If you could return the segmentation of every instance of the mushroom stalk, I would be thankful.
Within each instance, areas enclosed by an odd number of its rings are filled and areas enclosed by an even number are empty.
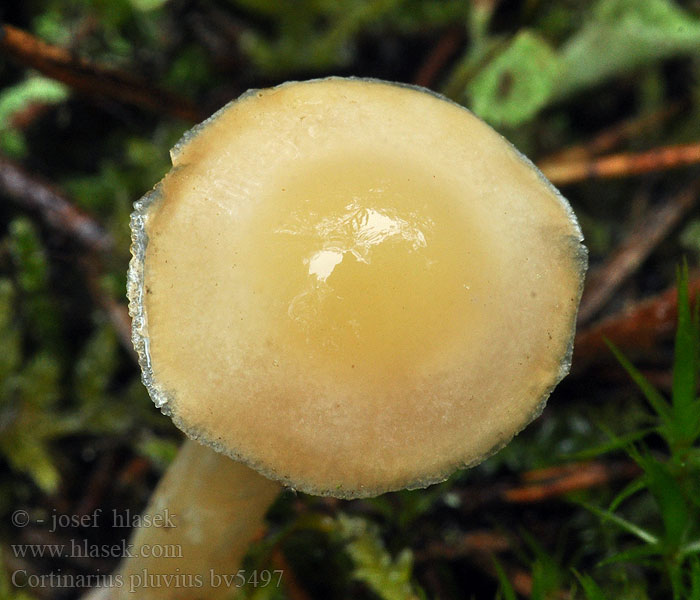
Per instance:
[[[211,600],[228,597],[243,581],[235,576],[250,543],[261,530],[265,513],[281,490],[280,484],[264,477],[248,467],[193,441],[188,439],[158,486],[130,542],[129,551],[134,557],[125,558],[115,579],[116,585],[106,597],[112,600],[137,597],[141,600],[200,598]]]

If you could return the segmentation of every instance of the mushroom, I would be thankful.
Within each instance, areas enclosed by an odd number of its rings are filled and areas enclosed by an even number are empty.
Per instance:
[[[189,132],[171,151],[174,168],[135,208],[128,290],[134,337],[146,386],[156,405],[190,437],[153,497],[147,515],[170,513],[174,527],[141,527],[134,538],[135,548],[176,546],[182,555],[125,560],[122,590],[138,589],[138,598],[220,598],[228,594],[246,548],[282,485],[311,494],[356,498],[441,482],[456,469],[475,465],[499,449],[541,412],[549,393],[569,370],[575,321],[587,260],[581,232],[569,204],[524,156],[469,111],[425,89],[373,80],[327,78],[250,91]]]

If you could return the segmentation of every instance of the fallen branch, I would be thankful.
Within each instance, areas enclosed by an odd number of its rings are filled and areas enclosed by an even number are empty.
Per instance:
[[[200,122],[204,117],[192,102],[176,95],[153,86],[142,80],[124,72],[96,65],[73,55],[65,49],[49,44],[18,28],[4,24],[0,29],[0,50],[21,64],[35,69],[48,77],[61,81],[76,91],[82,94],[137,106],[159,114],[165,113],[185,121]]]
[[[452,560],[467,558],[490,577],[497,578],[497,574],[493,561],[494,555],[507,551],[512,547],[511,541],[504,534],[487,530],[479,530],[466,533],[453,543],[434,542],[427,546],[425,550],[417,551],[414,555],[415,561],[419,563],[437,559]],[[522,596],[531,597],[533,589],[533,580],[530,573],[521,568],[504,565],[504,571],[513,589]],[[565,590],[559,590],[547,597],[565,600],[571,596]]]
[[[11,115],[9,119],[9,123],[12,128],[21,129],[19,130],[26,129],[42,117],[54,107],[53,103],[38,101],[33,101]]]
[[[436,559],[452,560],[476,554],[494,554],[511,549],[511,542],[505,534],[489,530],[473,530],[462,535],[454,542],[449,543],[441,541],[430,542],[425,548],[415,552],[414,557],[417,562]]]
[[[683,102],[678,102],[658,110],[614,125],[598,133],[591,139],[585,142],[567,147],[548,156],[540,161],[540,165],[558,164],[591,160],[596,156],[612,150],[624,142],[677,114],[683,106]]]
[[[271,557],[271,562],[273,567],[283,573],[283,583],[286,596],[289,600],[310,600],[310,596],[302,586],[279,546],[277,546],[272,550]]]
[[[416,74],[413,81],[415,85],[431,88],[448,62],[456,53],[463,41],[464,35],[461,28],[450,28],[441,36],[437,43],[421,65]]]
[[[110,235],[93,219],[78,209],[62,194],[47,182],[36,176],[30,174],[14,162],[0,155],[0,190],[24,208],[37,212],[50,227],[93,251],[101,253],[111,251],[114,244]]]
[[[539,470],[530,471],[520,475],[520,480],[517,484],[498,482],[489,485],[471,486],[456,491],[459,495],[461,502],[460,506],[462,510],[473,511],[485,505],[496,503],[515,504],[524,504],[537,503],[560,497],[572,492],[606,485],[614,481],[631,479],[639,473],[639,468],[632,461],[591,461],[580,463],[572,463]]]
[[[608,256],[604,264],[588,276],[579,312],[578,320],[580,324],[586,324],[611,299],[622,283],[628,279],[648,257],[663,239],[676,227],[695,204],[700,186],[700,182],[696,182],[669,200],[650,212],[642,224],[638,226],[616,250]]]
[[[87,285],[91,295],[96,304],[104,311],[112,325],[122,346],[136,363],[138,359],[131,340],[131,319],[129,315],[127,306],[111,297],[101,286],[100,281],[103,266],[97,256],[88,254],[80,259],[87,281]]]
[[[576,463],[532,471],[523,474],[524,485],[519,486],[504,490],[502,497],[505,502],[519,504],[540,502],[576,491],[607,485],[610,481],[631,479],[641,473],[636,463],[630,462],[598,462]]]
[[[579,332],[575,339],[572,369],[577,373],[597,361],[613,358],[604,341],[607,338],[623,351],[645,352],[653,349],[659,341],[672,335],[675,329],[677,317],[677,291],[675,285],[660,294],[642,301]],[[695,276],[689,283],[690,300],[694,302],[700,293],[700,276]]]
[[[29,173],[7,158],[0,156],[0,193],[5,194],[23,208],[36,212],[49,227],[67,238],[76,240],[87,252],[79,261],[86,276],[89,290],[96,303],[104,310],[114,327],[123,347],[135,358],[135,354],[131,342],[131,323],[126,306],[110,297],[100,286],[99,281],[102,270],[102,259],[114,246],[112,238],[97,222],[74,206],[69,199],[43,179]]]
[[[700,163],[700,142],[682,145],[661,147],[644,152],[636,153],[620,153],[593,159],[586,159],[581,161],[539,162],[539,169],[556,185],[563,185],[577,182],[587,179],[609,178],[626,176],[680,167]]]

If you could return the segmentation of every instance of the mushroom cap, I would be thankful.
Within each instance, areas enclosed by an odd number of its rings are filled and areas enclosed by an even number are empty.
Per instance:
[[[328,78],[250,91],[189,132],[171,152],[174,169],[138,204],[132,218],[133,244],[128,286],[134,338],[147,388],[155,402],[188,435],[292,487],[310,493],[348,497],[368,496],[406,487],[421,487],[444,479],[457,468],[478,463],[506,443],[540,413],[551,390],[569,370],[576,315],[587,261],[579,226],[568,203],[528,160],[471,112],[425,89],[371,80]]]

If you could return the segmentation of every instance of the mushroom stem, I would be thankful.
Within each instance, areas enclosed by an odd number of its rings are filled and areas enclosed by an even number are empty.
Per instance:
[[[188,439],[155,491],[142,518],[142,526],[135,530],[129,550],[133,557],[125,558],[118,573],[117,585],[110,596],[111,600],[137,597],[141,600],[199,598],[214,600],[229,597],[244,581],[236,576],[251,540],[261,531],[265,514],[282,488],[280,484],[266,478],[242,464]]]

